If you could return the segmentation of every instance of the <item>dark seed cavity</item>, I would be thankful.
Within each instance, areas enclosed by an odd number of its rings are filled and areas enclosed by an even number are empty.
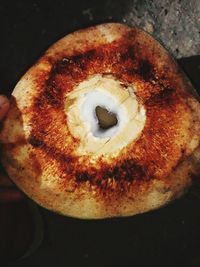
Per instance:
[[[118,122],[116,114],[108,111],[108,110],[102,107],[98,106],[97,106],[95,110],[96,114],[99,124],[99,128],[102,130],[106,130],[116,125],[117,125]]]

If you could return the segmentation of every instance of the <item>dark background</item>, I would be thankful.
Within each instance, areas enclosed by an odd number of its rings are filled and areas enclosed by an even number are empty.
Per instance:
[[[200,267],[200,195],[194,186],[185,196],[162,209],[128,218],[93,221],[80,220],[59,216],[39,207],[44,221],[44,239],[38,250],[27,258],[17,262],[13,262],[6,266],[79,266],[106,266],[126,267],[133,266],[172,266],[181,266]],[[0,23],[1,27],[0,38],[0,92],[9,95],[20,78],[25,72],[52,43],[67,34],[80,28],[108,21],[123,22],[123,17],[129,6],[130,1],[79,1],[75,0],[69,1],[55,1],[51,2],[43,1],[4,1],[0,0]],[[179,59],[178,61],[197,89],[200,88],[200,56],[196,55],[192,57]]]

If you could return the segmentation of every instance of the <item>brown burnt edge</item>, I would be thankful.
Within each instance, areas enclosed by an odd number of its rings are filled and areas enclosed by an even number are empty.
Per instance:
[[[40,148],[49,156],[57,160],[58,161],[65,178],[72,178],[72,180],[74,176],[77,184],[84,182],[90,181],[91,185],[95,185],[101,187],[107,187],[108,178],[121,183],[123,181],[127,182],[131,182],[133,180],[139,181],[142,180],[149,180],[143,167],[133,160],[132,159],[128,159],[121,162],[118,162],[112,166],[103,162],[101,158],[99,159],[98,164],[99,167],[98,170],[93,167],[87,169],[83,168],[83,166],[76,164],[76,168],[74,168],[74,164],[77,163],[78,158],[74,156],[62,154],[59,150],[48,146],[43,141],[38,139],[34,136],[31,136],[28,141],[33,147]]]
[[[49,59],[53,66],[45,85],[42,89],[39,97],[35,99],[32,109],[33,114],[32,125],[33,129],[30,137],[28,141],[33,147],[41,149],[51,158],[55,159],[58,162],[61,173],[65,180],[73,179],[77,185],[89,181],[91,185],[95,185],[98,189],[109,189],[109,180],[113,180],[122,188],[133,182],[139,183],[153,179],[153,174],[148,167],[135,159],[115,160],[112,165],[106,163],[100,158],[97,163],[98,169],[90,168],[85,169],[84,164],[79,164],[77,158],[70,155],[70,149],[65,154],[54,147],[49,146],[48,141],[43,141],[43,136],[45,129],[51,122],[51,118],[48,114],[49,109],[53,109],[58,112],[62,112],[63,104],[63,93],[72,90],[74,85],[79,83],[91,75],[99,73],[104,74],[106,73],[111,74],[120,80],[123,84],[127,84],[133,81],[133,79],[139,79],[149,84],[153,81],[157,83],[161,88],[159,92],[148,99],[144,101],[147,106],[168,105],[175,103],[176,94],[176,89],[170,87],[166,77],[161,78],[156,72],[153,57],[147,58],[144,50],[137,53],[138,44],[134,42],[133,36],[129,32],[129,36],[117,41],[97,47],[88,47],[88,50],[83,53],[78,52],[74,55],[70,57],[64,55],[58,60],[54,62],[54,59]],[[38,80],[38,85],[42,84],[43,81]],[[148,162],[155,162],[153,159]],[[45,119],[41,120],[42,115]],[[76,143],[80,140],[74,140]]]

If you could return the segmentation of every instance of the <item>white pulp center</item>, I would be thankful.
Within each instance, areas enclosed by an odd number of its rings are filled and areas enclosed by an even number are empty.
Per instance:
[[[104,92],[97,89],[93,91],[86,94],[85,95],[85,99],[81,108],[82,112],[83,120],[90,125],[90,129],[92,133],[95,137],[102,138],[108,137],[110,138],[116,134],[126,123],[126,112],[125,108],[116,101],[116,99],[110,96]],[[118,123],[114,126],[110,127],[110,128],[105,130],[101,130],[99,126],[99,121],[96,114],[96,107],[99,106],[103,108],[104,108],[109,112],[116,114],[117,119]]]
[[[65,111],[67,115],[67,122],[68,128],[72,135],[80,140],[80,141],[75,153],[78,155],[93,155],[94,157],[98,157],[102,155],[108,155],[113,156],[120,152],[121,149],[127,146],[137,139],[144,127],[146,119],[145,109],[138,101],[134,92],[135,88],[129,86],[124,88],[121,83],[111,76],[107,77],[100,75],[96,75],[82,82],[66,95],[66,100]],[[102,130],[99,126],[99,121],[96,114],[96,106],[106,109],[109,112],[116,114],[117,124],[109,128]]]

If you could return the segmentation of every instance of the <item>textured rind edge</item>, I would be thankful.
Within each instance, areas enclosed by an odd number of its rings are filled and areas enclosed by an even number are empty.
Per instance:
[[[31,187],[29,186],[31,185],[24,180],[29,180],[29,174],[24,172],[18,173],[18,170],[14,168],[6,161],[2,158],[2,162],[7,171],[9,175],[18,186],[27,194],[32,198],[37,201],[37,203],[49,209],[63,214],[69,216],[83,218],[99,218],[121,216],[128,216],[144,212],[155,209],[166,204],[175,198],[180,196],[191,184],[191,168],[199,164],[199,154],[195,152],[197,156],[193,156],[193,154],[177,166],[177,169],[170,175],[169,180],[173,181],[167,188],[165,183],[155,181],[152,185],[148,190],[148,199],[146,196],[147,192],[135,201],[133,209],[126,212],[126,207],[122,207],[120,212],[119,210],[117,214],[111,214],[110,212],[109,217],[105,209],[105,213],[100,207],[98,212],[92,211],[92,214],[80,213],[79,207],[74,207],[69,205],[67,209],[65,205],[63,207],[54,205],[53,201],[51,202],[47,199],[45,199],[46,192],[42,195],[38,194],[37,183],[35,188],[33,183]],[[23,76],[21,80],[17,85],[13,93],[16,98],[20,108],[24,108],[27,104],[27,103],[23,97],[19,101],[21,95],[25,93],[20,91],[23,86],[23,81],[27,81],[30,86],[27,95],[29,94],[31,90],[34,90],[34,81],[31,77],[33,73],[35,68],[40,64],[40,60],[39,63],[37,63]],[[59,49],[66,37],[65,37],[59,41],[48,49],[45,55],[49,54],[52,58],[54,56],[54,52],[59,54]],[[121,26],[121,24],[108,24],[113,27],[117,26],[127,30],[130,28],[126,26]],[[73,38],[74,34],[76,35],[80,33],[85,30],[81,30],[69,35]],[[46,67],[48,72],[49,68],[48,63],[44,68]],[[18,174],[18,178],[15,180],[16,171]],[[98,26],[87,29],[95,29],[100,26]],[[175,177],[177,179],[172,179]],[[199,148],[196,150],[200,150]]]

